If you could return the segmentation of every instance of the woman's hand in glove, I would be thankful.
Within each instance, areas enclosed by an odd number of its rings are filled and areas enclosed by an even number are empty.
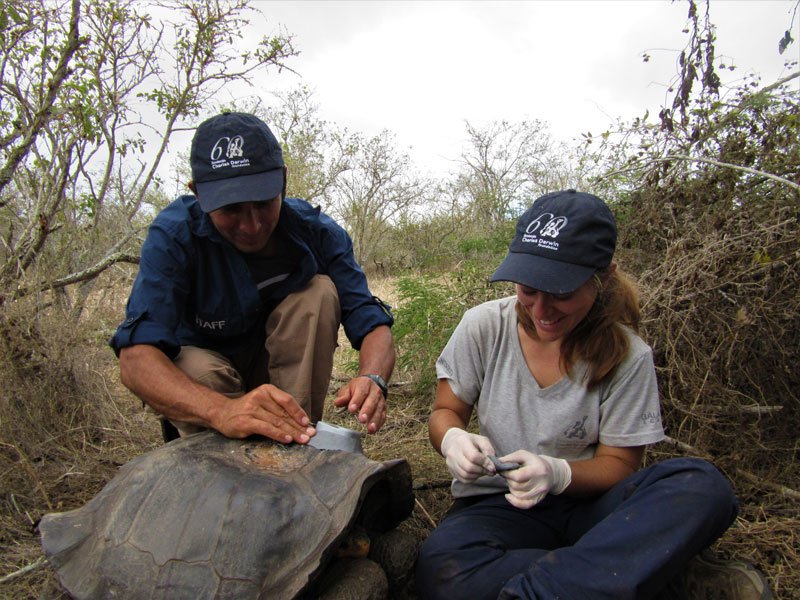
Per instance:
[[[446,431],[441,443],[441,451],[446,460],[448,469],[454,477],[463,483],[468,483],[487,473],[493,474],[496,470],[487,456],[495,454],[491,443],[487,437],[470,433],[457,427],[452,427]]]
[[[505,496],[513,506],[522,509],[530,508],[536,504],[549,493],[556,495],[562,493],[570,484],[572,475],[570,467],[566,460],[536,454],[523,450],[519,450],[498,459],[504,462],[516,462],[521,464],[520,468],[501,473],[507,481],[510,493]]]

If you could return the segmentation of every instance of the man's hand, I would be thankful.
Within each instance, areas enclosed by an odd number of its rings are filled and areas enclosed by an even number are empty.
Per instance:
[[[495,468],[488,456],[495,453],[491,443],[487,437],[470,433],[457,427],[452,427],[445,432],[441,444],[442,454],[445,458],[448,469],[454,477],[463,483],[468,483],[487,473],[494,474]]]
[[[556,495],[562,493],[571,482],[571,469],[566,460],[536,454],[523,450],[519,450],[498,459],[504,462],[516,462],[521,464],[520,468],[501,473],[503,477],[507,480],[510,492],[505,498],[514,506],[521,509],[530,508],[539,502],[549,493]]]
[[[270,384],[264,384],[238,398],[234,398],[220,404],[212,419],[211,426],[228,438],[243,438],[253,434],[258,434],[283,443],[295,442],[305,444],[316,433],[307,415],[291,395]]]
[[[387,413],[387,403],[379,386],[369,378],[358,376],[349,381],[346,385],[339,389],[333,404],[338,407],[346,406],[349,412],[356,414],[360,423],[367,424],[367,433],[376,433],[386,421]]]

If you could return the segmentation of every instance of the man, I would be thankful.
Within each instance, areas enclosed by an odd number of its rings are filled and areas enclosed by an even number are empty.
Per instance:
[[[329,217],[303,200],[285,198],[287,172],[279,143],[265,123],[251,114],[224,112],[199,125],[191,146],[192,195],[180,196],[155,218],[142,248],[140,267],[128,301],[125,319],[109,342],[119,357],[122,383],[185,435],[210,427],[233,439],[259,434],[281,442],[306,443],[316,433],[313,424],[321,418],[330,378],[340,322],[353,347],[359,351],[359,374],[338,391],[333,404],[346,407],[374,434],[386,420],[386,384],[394,368],[395,354],[390,329],[393,319],[386,305],[370,293],[363,271],[355,261],[350,237]]]

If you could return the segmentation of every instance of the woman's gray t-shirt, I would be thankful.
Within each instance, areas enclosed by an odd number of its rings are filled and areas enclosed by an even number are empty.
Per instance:
[[[481,304],[467,311],[438,359],[436,366],[438,379],[447,379],[455,395],[467,404],[475,405],[481,434],[489,438],[498,457],[519,449],[569,460],[592,458],[598,443],[616,447],[640,446],[660,441],[664,436],[661,418],[655,370],[650,347],[630,329],[624,328],[630,343],[629,352],[610,380],[589,391],[582,382],[587,366],[580,362],[573,367],[572,377],[564,377],[549,387],[541,388],[529,370],[520,346],[515,308],[516,296]],[[507,487],[504,478],[484,476],[469,485],[454,480],[452,492],[457,497],[497,492]]]

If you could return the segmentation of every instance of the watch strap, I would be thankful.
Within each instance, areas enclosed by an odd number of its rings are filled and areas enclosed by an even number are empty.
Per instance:
[[[385,399],[389,398],[388,397],[388,385],[386,381],[380,375],[374,374],[362,374],[357,377],[364,377],[368,378],[376,384],[380,389]]]

